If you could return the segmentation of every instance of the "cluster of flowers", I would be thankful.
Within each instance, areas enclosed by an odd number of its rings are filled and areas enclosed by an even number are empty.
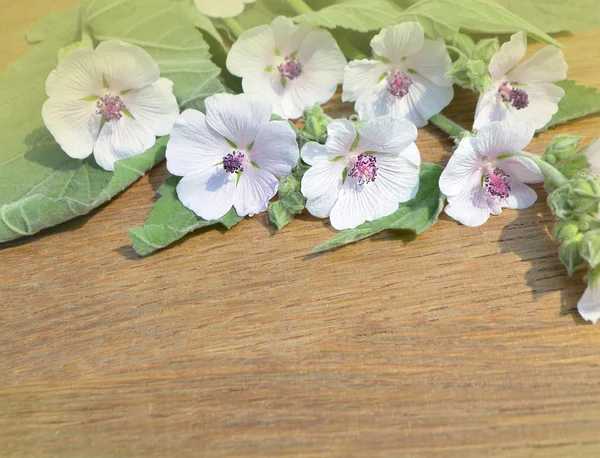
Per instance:
[[[45,86],[49,97],[42,112],[47,127],[67,154],[80,159],[93,154],[99,166],[112,171],[117,160],[142,153],[154,144],[156,136],[171,134],[167,146],[167,167],[172,174],[183,177],[176,188],[179,200],[206,221],[220,219],[233,207],[240,217],[264,212],[278,189],[280,179],[288,175],[301,159],[310,166],[300,181],[308,212],[317,217],[330,219],[332,226],[340,231],[393,214],[400,204],[414,198],[419,187],[420,154],[416,145],[417,131],[449,104],[453,97],[452,61],[443,40],[427,40],[420,24],[411,21],[384,29],[370,41],[374,58],[347,61],[330,32],[307,25],[297,25],[283,16],[270,23],[244,32],[232,46],[225,65],[232,74],[241,77],[244,95],[217,94],[205,99],[205,114],[191,108],[180,114],[170,81],[160,77],[158,66],[147,53],[137,46],[117,41],[102,42],[96,49],[77,49],[63,59],[49,77]],[[564,91],[553,83],[566,79],[567,66],[560,49],[548,46],[519,65],[526,52],[527,35],[522,32],[516,34],[491,57],[487,82],[478,101],[473,127],[475,134],[465,134],[441,176],[439,187],[448,200],[446,213],[467,226],[479,226],[504,208],[519,209],[532,205],[538,197],[526,184],[545,181],[538,164],[522,153],[538,129],[546,125],[556,111]],[[333,120],[328,125],[326,143],[308,142],[299,150],[295,131],[286,120],[300,118],[307,108],[328,102],[341,83],[343,101],[354,102],[359,121]]]

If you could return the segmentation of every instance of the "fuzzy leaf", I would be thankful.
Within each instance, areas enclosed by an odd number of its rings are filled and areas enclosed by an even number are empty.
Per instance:
[[[540,29],[547,33],[554,33],[564,31],[572,31],[596,28],[600,27],[600,2],[597,0],[577,0],[573,1],[557,0],[495,0],[512,12],[518,15]]]
[[[387,0],[348,0],[321,9],[313,12],[300,15],[293,18],[294,22],[307,24],[332,29],[338,27],[363,32],[374,31],[391,25],[395,23],[395,18],[403,11]]]
[[[159,140],[156,146],[142,155],[117,162],[114,173],[105,171],[96,165],[92,157],[82,161],[72,159],[61,150],[45,127],[41,117],[41,109],[46,97],[44,84],[49,72],[56,67],[58,50],[77,39],[77,10],[50,15],[30,31],[30,36],[38,38],[42,43],[34,47],[22,58],[11,65],[0,77],[0,123],[3,139],[0,145],[0,243],[35,233],[88,212],[106,202],[133,183],[149,169],[164,158],[164,146],[166,139]],[[48,26],[55,31],[51,36],[43,35]]]
[[[174,93],[182,109],[190,108],[203,109],[205,98],[217,92],[223,92],[224,88],[219,79],[220,69],[210,61],[209,47],[191,20],[183,11],[177,2],[166,0],[82,0],[83,20],[91,35],[97,41],[118,39],[132,43],[142,47],[157,61],[161,71],[161,76],[168,78],[174,82]]]
[[[600,112],[600,94],[596,88],[577,85],[574,80],[566,80],[556,84],[564,89],[565,95],[561,100],[559,104],[559,110],[552,118],[550,122],[540,131],[545,131],[557,125],[565,123],[575,119]]]
[[[147,219],[142,227],[133,228],[128,231],[135,250],[138,254],[144,256],[170,245],[192,231],[205,227],[221,224],[229,229],[239,223],[243,218],[238,216],[233,208],[221,219],[208,221],[199,217],[192,211],[186,208],[177,198],[176,189],[180,177],[172,176],[165,180],[158,191],[160,197],[155,204],[154,208],[149,214]]]
[[[442,170],[441,166],[431,163],[422,163],[420,170],[420,187],[416,197],[408,202],[399,205],[399,209],[393,214],[375,221],[364,223],[356,228],[342,231],[335,237],[313,249],[313,253],[325,251],[355,242],[369,237],[387,229],[401,229],[414,231],[417,235],[422,233],[436,222],[444,206],[445,198],[440,191],[438,183]]]
[[[510,33],[524,30],[536,40],[557,46],[562,47],[560,43],[527,21],[498,4],[490,0],[423,0],[408,8],[405,12],[400,15],[396,22],[417,21],[421,23],[427,36],[432,39],[443,38],[458,33],[461,29],[477,32],[482,32],[487,34],[502,33]]]

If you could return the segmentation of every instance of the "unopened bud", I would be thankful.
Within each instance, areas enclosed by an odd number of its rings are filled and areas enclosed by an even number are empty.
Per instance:
[[[559,249],[559,257],[561,261],[567,268],[569,275],[571,275],[577,270],[585,265],[585,260],[581,254],[581,241],[583,238],[583,234],[578,234],[568,239],[563,242]]]

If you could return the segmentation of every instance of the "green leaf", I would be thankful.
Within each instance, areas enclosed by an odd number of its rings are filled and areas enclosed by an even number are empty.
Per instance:
[[[559,110],[552,118],[550,122],[540,131],[545,131],[557,125],[565,123],[575,119],[600,112],[600,94],[596,88],[577,85],[574,80],[566,80],[556,84],[564,89],[565,95],[561,100],[559,104]]]
[[[545,32],[550,33],[554,33],[564,31],[572,31],[597,28],[600,27],[600,2],[597,0],[577,0],[573,1],[557,0],[495,0],[500,4]]]
[[[91,157],[83,161],[72,159],[61,150],[45,127],[41,117],[41,109],[46,97],[44,84],[48,74],[57,66],[57,51],[77,39],[77,10],[70,10],[63,13],[51,15],[40,23],[40,30],[35,26],[31,31],[31,36],[42,38],[41,31],[50,26],[55,32],[29,51],[25,56],[11,65],[0,77],[0,123],[3,139],[0,145],[0,243],[37,232],[88,212],[106,202],[133,183],[149,169],[164,158],[164,146],[166,138],[159,140],[156,146],[142,155],[117,162],[114,173],[101,170]]]
[[[294,22],[307,24],[332,29],[338,27],[363,32],[374,31],[391,25],[395,23],[395,18],[403,11],[387,0],[346,0],[313,12],[300,15],[293,18]]]
[[[161,71],[161,76],[168,78],[174,82],[174,93],[182,109],[190,108],[203,109],[205,98],[217,92],[221,92],[225,89],[219,79],[220,69],[210,61],[209,47],[190,18],[186,15],[177,2],[166,0],[82,0],[83,22],[96,42],[113,39],[118,39],[132,43],[142,47],[157,61]]]
[[[423,0],[408,8],[405,12],[400,15],[396,22],[417,21],[421,23],[428,37],[434,39],[443,38],[458,33],[461,29],[477,32],[483,32],[487,34],[510,33],[525,30],[529,35],[538,40],[558,47],[562,47],[560,43],[527,21],[498,4],[488,0]]]
[[[420,188],[415,198],[405,203],[399,205],[399,209],[391,215],[372,222],[367,222],[355,228],[342,231],[335,237],[329,241],[322,244],[313,249],[313,253],[321,252],[352,243],[366,238],[388,229],[397,229],[412,230],[418,235],[425,231],[436,222],[444,206],[445,196],[440,192],[438,182],[443,168],[433,163],[422,163],[420,170]]]
[[[171,176],[165,180],[158,191],[160,197],[155,204],[154,208],[149,214],[147,219],[142,227],[129,229],[129,235],[133,243],[133,247],[138,254],[144,256],[170,245],[192,231],[205,227],[221,224],[229,229],[244,219],[238,216],[233,208],[221,219],[208,221],[199,217],[192,211],[186,208],[178,199],[176,193],[176,187],[181,177]]]

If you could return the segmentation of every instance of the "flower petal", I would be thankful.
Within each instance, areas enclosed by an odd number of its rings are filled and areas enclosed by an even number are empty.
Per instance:
[[[309,32],[303,40],[296,57],[304,65],[303,69],[305,73],[313,73],[317,74],[324,79],[331,79],[337,84],[341,84],[344,76],[344,69],[347,63],[346,59],[329,31],[320,29],[316,29]]]
[[[292,53],[297,52],[301,49],[303,42],[309,33],[316,30],[314,27],[304,24],[296,24],[289,18],[282,16],[278,16],[272,21],[270,26],[273,32],[274,37],[275,47],[282,57],[284,57]]]
[[[330,212],[330,222],[335,229],[340,230],[354,228],[367,221],[373,221],[389,215],[395,212],[398,208],[398,202],[393,202],[385,192],[388,186],[370,186],[376,184],[376,181],[362,185],[354,178],[348,176],[340,190],[337,200]]]
[[[102,84],[102,65],[93,49],[80,48],[75,50],[59,61],[57,68],[50,73],[46,81],[46,92],[49,97],[64,97],[78,99],[83,99],[92,96],[102,96],[104,92]]]
[[[296,139],[296,135],[287,122],[283,121],[272,121],[262,127],[257,136],[254,144],[252,150],[248,153],[251,160],[255,162],[261,169],[279,177],[287,176],[293,167],[297,164],[299,157],[299,149]]]
[[[590,321],[595,325],[600,318],[600,289],[596,285],[596,289],[593,291],[589,285],[585,291],[582,297],[579,301],[577,307],[578,311],[584,320]]]
[[[453,83],[452,78],[445,76],[452,68],[452,61],[449,55],[443,40],[425,40],[421,49],[417,52],[407,57],[404,62],[405,68],[414,70],[420,75],[438,86],[450,87]]]
[[[312,215],[321,218],[328,217],[338,197],[339,191],[342,186],[343,172],[345,165],[344,161],[335,161],[323,160],[315,163],[310,169],[305,172],[301,182],[301,192],[307,199],[306,208]]]
[[[527,158],[523,157],[511,157],[513,158],[501,159],[496,162],[499,168],[505,171],[510,176],[511,180],[516,180],[522,183],[540,183],[544,181],[544,177],[539,168],[534,162]]]
[[[229,72],[236,76],[257,78],[263,75],[268,67],[273,67],[275,60],[275,43],[273,31],[268,25],[262,25],[248,30],[243,33],[232,46],[227,56],[226,62],[226,66]]]
[[[493,55],[489,65],[489,69],[492,76],[493,80],[499,80],[518,64],[525,54],[527,46],[527,34],[523,30],[511,36],[511,40],[503,44],[498,52]]]
[[[528,146],[532,139],[535,131],[530,124],[514,122],[515,121],[508,121],[504,122],[492,122],[482,127],[478,132],[476,137],[477,141],[476,149],[481,155],[493,158],[505,154],[509,154],[521,151]]]
[[[371,46],[375,54],[386,58],[395,63],[401,62],[403,58],[417,52],[422,48],[424,41],[424,32],[422,26],[416,22],[406,22],[382,29],[380,33],[371,40]]]
[[[535,54],[522,64],[518,66],[506,76],[508,80],[526,84],[541,83],[549,83],[561,81],[566,79],[568,67],[564,57],[563,51],[556,47],[552,46],[546,46]]]
[[[173,125],[179,114],[179,108],[175,97],[172,90],[173,84],[169,79],[161,78],[154,83],[141,89],[137,89],[121,96],[122,99],[129,111],[137,121],[147,126],[153,131],[156,136],[160,136],[167,135],[172,131]]]
[[[212,18],[225,18],[237,16],[243,12],[244,8],[244,3],[248,3],[248,0],[243,1],[241,0],[194,0],[194,3],[197,9],[203,14]]]
[[[388,116],[371,119],[359,128],[359,141],[355,150],[359,152],[394,153],[399,153],[409,146],[417,137],[417,129],[414,124],[407,120],[403,119],[393,118]]]
[[[584,151],[584,153],[590,165],[590,170],[597,175],[600,175],[600,139],[596,139],[590,143]]]
[[[183,177],[177,185],[177,194],[179,199],[186,208],[188,208],[205,220],[213,220],[218,219],[225,215],[233,206],[236,195],[236,174],[226,172],[222,167],[212,167],[196,174]]]
[[[416,196],[419,188],[419,169],[421,160],[419,151],[415,143],[411,143],[399,154],[375,154],[377,167],[377,176],[374,182],[367,185],[373,184],[377,188],[380,196],[385,196],[385,198],[392,201],[397,205],[412,199]]]
[[[485,125],[495,121],[504,121],[510,118],[511,113],[507,106],[502,101],[496,89],[494,88],[481,95],[480,96],[477,104],[473,129],[479,130]]]
[[[238,215],[243,216],[257,214],[266,210],[270,199],[277,193],[279,181],[270,173],[250,165],[245,167],[237,184],[237,189],[234,206]]]
[[[326,146],[332,159],[340,156],[344,156],[348,155],[353,143],[356,139],[357,135],[356,127],[351,121],[343,119],[337,119],[330,122],[327,127],[328,136],[325,147]]]
[[[561,99],[564,95],[564,90],[558,86],[551,83],[538,83],[534,85],[527,85],[525,89],[528,95],[529,106],[520,110],[509,108],[510,112],[510,118],[521,123],[530,123],[534,129],[541,129],[550,121],[552,117],[558,110],[558,105]]]
[[[96,49],[97,54],[102,63],[103,74],[110,89],[113,93],[118,92],[135,89],[139,89],[152,84],[159,79],[160,73],[158,65],[154,59],[144,50],[140,47],[135,45],[117,40],[109,40],[101,42]]]
[[[259,95],[241,94],[237,95],[227,94],[216,94],[205,99],[206,115],[206,121],[209,126],[235,145],[240,149],[246,149],[255,139],[257,134],[264,125],[269,122],[272,112],[271,104]]]
[[[470,178],[459,194],[448,198],[448,204],[445,211],[450,217],[467,226],[472,227],[482,226],[489,218],[490,212],[490,208],[483,191],[481,184],[482,176],[481,171],[477,170]]]
[[[73,158],[82,159],[91,155],[100,129],[101,117],[96,114],[96,106],[94,102],[68,99],[57,97],[52,97],[43,104],[42,115],[45,125],[66,154]]]
[[[318,162],[327,161],[335,158],[330,157],[327,147],[316,142],[307,142],[302,148],[301,153],[301,157],[304,162],[310,165],[314,165]]]
[[[389,69],[389,65],[377,60],[355,60],[348,63],[344,70],[343,85],[342,102],[356,101],[366,91],[373,91],[382,77],[384,77]]]
[[[116,161],[143,153],[153,146],[156,140],[154,133],[146,126],[127,116],[123,116],[121,119],[105,123],[100,132],[94,147],[94,156],[97,162],[103,169],[112,171]]]
[[[193,109],[188,109],[178,117],[174,125],[166,150],[167,168],[172,175],[184,176],[193,175],[208,169],[222,161],[223,157],[231,152],[232,148],[223,137],[207,125],[205,114]]]
[[[517,181],[511,181],[511,189],[509,197],[502,201],[502,206],[511,209],[523,209],[532,206],[537,200],[537,195],[535,191],[529,187]]]
[[[473,137],[468,137],[461,140],[458,147],[450,158],[447,165],[440,176],[439,184],[441,192],[448,197],[452,197],[461,193],[471,182],[472,176],[481,166],[481,156],[477,151],[477,140]]]

